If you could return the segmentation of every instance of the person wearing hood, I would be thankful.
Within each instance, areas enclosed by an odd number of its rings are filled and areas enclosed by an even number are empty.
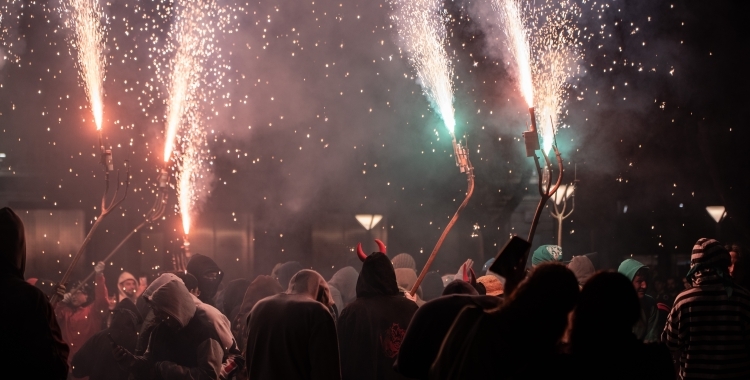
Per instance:
[[[418,277],[416,272],[412,269],[408,268],[398,268],[394,270],[396,277],[397,282],[400,292],[406,293],[410,292],[412,288],[416,282]],[[425,303],[422,299],[422,288],[421,286],[417,288],[415,295],[415,301],[419,307],[420,306]]]
[[[244,350],[247,344],[246,339],[248,335],[247,325],[247,321],[251,311],[255,305],[262,299],[284,292],[284,291],[275,279],[270,276],[262,275],[258,275],[253,281],[246,290],[240,307],[235,317],[231,320],[232,324],[232,331],[240,349]]]
[[[534,251],[531,259],[532,267],[535,267],[543,263],[548,262],[561,262],[563,259],[563,252],[561,247],[557,245],[542,245]]]
[[[647,342],[654,342],[659,340],[659,331],[657,331],[658,321],[658,310],[656,302],[650,295],[646,294],[648,268],[637,260],[631,259],[626,259],[619,265],[618,272],[626,276],[632,283],[638,295],[641,306],[641,315],[638,321],[632,329],[637,338]]]
[[[89,338],[102,329],[109,314],[109,307],[108,294],[103,273],[106,265],[102,262],[98,262],[95,266],[95,275],[94,298],[93,302],[89,302],[89,296],[85,290],[87,285],[81,286],[75,286],[68,292],[64,294],[62,300],[55,305],[55,313],[62,332],[63,340],[69,344],[70,350],[69,361],[73,358],[75,354]],[[60,286],[60,290],[65,289]]]
[[[281,380],[340,380],[339,351],[334,320],[328,309],[333,304],[327,284],[321,275],[311,270],[301,270],[291,278],[287,292],[262,299],[252,308],[248,321],[248,332],[245,354],[248,379]]]
[[[371,380],[402,379],[405,378],[394,370],[393,365],[398,354],[404,337],[412,317],[418,308],[416,303],[406,298],[399,290],[393,265],[384,252],[376,252],[366,257],[358,247],[358,254],[364,261],[356,287],[357,299],[346,307],[342,312],[337,327],[341,352],[342,380]],[[381,251],[385,251],[385,247],[381,246]]]
[[[585,256],[574,256],[568,264],[568,268],[574,273],[579,283],[579,287],[583,288],[583,287],[590,277],[593,276],[596,270],[592,262],[588,257],[584,255]]]
[[[696,242],[691,255],[691,267],[686,277],[691,281],[693,286],[678,295],[668,317],[666,325],[661,337],[673,354],[679,358],[679,378],[684,379],[750,379],[750,298],[750,293],[745,289],[736,285],[730,278],[728,269],[731,263],[730,253],[716,240],[702,238]]]
[[[72,362],[72,375],[79,378],[87,377],[91,380],[128,380],[128,372],[118,366],[117,362],[112,354],[112,342],[115,342],[131,352],[135,349],[138,333],[139,318],[133,311],[123,308],[116,308],[112,313],[112,320],[110,326],[106,329],[96,333],[87,341],[73,357]]]
[[[397,372],[409,378],[420,379],[428,379],[430,367],[437,356],[443,341],[459,313],[467,306],[473,306],[485,310],[499,308],[503,300],[497,296],[478,295],[476,289],[469,284],[461,280],[454,280],[445,290],[456,292],[429,301],[422,305],[414,315],[406,332],[394,366]]]
[[[215,307],[215,298],[223,278],[224,274],[214,261],[210,258],[201,254],[193,254],[187,265],[187,273],[191,274],[198,280],[200,293],[198,297],[202,302]]]
[[[243,364],[231,333],[228,320],[215,308],[202,302],[189,292],[182,280],[172,273],[165,273],[151,283],[142,296],[150,304],[154,318],[155,324],[148,339],[148,345],[143,356],[136,356],[129,350],[118,344],[113,344],[112,352],[119,365],[137,378],[190,379],[211,379],[228,378]]]
[[[8,207],[0,209],[0,287],[3,291],[0,300],[4,306],[0,311],[0,334],[6,348],[0,358],[0,366],[7,371],[14,368],[25,372],[30,377],[44,379],[66,379],[69,371],[68,362],[69,347],[64,341],[52,307],[46,295],[38,288],[24,281],[26,255],[25,232],[21,219]]]
[[[134,305],[137,301],[138,295],[138,282],[134,276],[128,272],[124,271],[120,275],[118,279],[117,286],[118,291],[117,300],[118,303],[124,301],[122,300],[129,299]]]
[[[298,272],[304,268],[299,262],[295,261],[290,261],[285,263],[277,265],[270,275],[278,281],[282,288],[286,289],[289,287],[289,283],[292,277]]]
[[[222,312],[231,322],[237,314],[242,303],[244,295],[248,289],[250,282],[248,279],[240,278],[242,279],[236,279],[229,282],[224,290],[224,295],[222,305]]]
[[[416,263],[414,259],[410,254],[406,253],[401,253],[393,257],[392,262],[394,269],[406,268],[412,270],[416,272]]]
[[[346,266],[336,272],[328,282],[330,292],[336,307],[336,310],[338,314],[350,303],[356,299],[356,284],[359,274],[352,266]]]

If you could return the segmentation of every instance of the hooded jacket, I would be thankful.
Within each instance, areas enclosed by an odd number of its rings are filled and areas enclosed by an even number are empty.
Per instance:
[[[338,332],[341,355],[342,379],[380,380],[389,379],[403,379],[403,376],[395,372],[393,365],[412,317],[417,309],[417,305],[403,296],[399,291],[393,266],[386,255],[378,252],[372,254],[365,260],[357,282],[357,299],[343,310],[338,322]]]
[[[338,311],[341,311],[350,303],[356,299],[356,284],[359,274],[353,267],[347,266],[337,271],[328,283],[331,294]]]
[[[245,352],[247,374],[250,379],[279,380],[340,380],[339,355],[334,321],[328,309],[332,302],[324,279],[316,272],[309,270],[299,271],[291,280],[287,292],[262,299],[252,308],[248,321],[248,334]]]
[[[118,278],[117,284],[118,294],[117,301],[120,302],[127,298],[131,300],[135,304],[137,298],[136,296],[130,297],[124,292],[122,283],[128,280],[131,280],[135,282],[136,286],[138,285],[138,280],[130,273],[125,271],[120,274]]]
[[[223,278],[224,274],[215,262],[209,257],[199,254],[193,254],[187,265],[187,272],[193,275],[198,280],[200,292],[199,299],[203,302],[212,306],[215,306],[215,297]],[[204,278],[204,275],[212,272],[218,272],[217,280],[208,280]]]
[[[633,332],[639,340],[646,342],[658,342],[660,333],[657,329],[658,323],[658,310],[655,299],[646,293],[640,300],[641,306],[641,316],[639,320],[633,328]],[[632,282],[637,272],[643,268],[648,268],[637,260],[627,259],[622,262],[618,268],[618,272],[626,276]]]
[[[483,310],[497,308],[501,305],[502,299],[496,296],[462,295],[451,295],[441,297],[425,303],[415,314],[406,333],[394,367],[398,372],[405,376],[416,379],[428,379],[430,367],[437,356],[443,341],[459,313],[467,306],[475,306]],[[474,290],[471,286],[467,285],[468,289]]]
[[[68,357],[69,349],[63,339],[51,305],[42,291],[24,281],[26,250],[24,226],[20,218],[9,208],[1,208],[0,213],[0,288],[4,289],[0,296],[0,303],[5,306],[0,309],[0,335],[6,348],[0,358],[0,366],[6,370],[14,368],[28,370],[31,377],[49,379],[66,379],[68,372]]]
[[[275,279],[270,276],[263,275],[259,275],[250,285],[247,289],[237,314],[232,321],[232,329],[239,348],[243,351],[247,344],[247,337],[249,332],[247,328],[247,323],[250,312],[257,303],[263,299],[283,292],[284,291]]]
[[[574,256],[568,265],[568,267],[575,275],[578,281],[580,287],[582,287],[591,276],[593,276],[596,270],[593,264],[590,259],[586,256]]]
[[[93,335],[72,358],[72,372],[74,376],[79,378],[88,376],[90,380],[128,380],[128,372],[120,367],[112,354],[112,348],[110,337],[118,344],[132,353],[135,349],[138,332],[138,316],[130,310],[123,308],[114,310],[110,327]]]
[[[227,344],[231,344],[228,322],[216,309],[199,301],[190,294],[181,279],[170,273],[161,276],[146,289],[143,296],[151,305],[154,310],[163,312],[176,322],[179,327],[175,329],[164,322],[157,323],[151,334],[144,358],[155,372],[165,379],[218,379],[222,372],[223,364],[230,353],[230,348],[226,348]]]

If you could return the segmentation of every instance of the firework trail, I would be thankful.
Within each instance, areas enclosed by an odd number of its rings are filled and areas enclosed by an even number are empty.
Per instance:
[[[105,78],[105,47],[104,43],[105,27],[102,21],[105,20],[102,9],[97,0],[65,0],[62,4],[61,13],[67,16],[64,24],[75,33],[69,40],[71,47],[77,50],[78,66],[80,73],[90,104],[97,130],[101,132],[103,115],[103,82]]]
[[[394,11],[391,17],[396,25],[399,32],[399,40],[409,54],[409,59],[414,68],[425,95],[443,120],[451,135],[453,136],[456,122],[453,104],[453,68],[444,48],[447,33],[444,20],[448,16],[442,8],[442,0],[393,0],[391,4]]]
[[[208,168],[210,152],[206,146],[206,134],[204,128],[207,104],[211,96],[216,92],[211,90],[220,83],[223,75],[220,67],[206,68],[209,58],[219,50],[216,45],[216,30],[222,30],[228,19],[228,14],[220,9],[215,1],[186,1],[174,4],[174,20],[168,35],[168,42],[164,48],[159,50],[162,56],[172,57],[168,62],[160,62],[158,57],[156,64],[159,79],[166,83],[167,106],[164,157],[165,166],[169,164],[174,151],[176,152],[178,206],[182,219],[185,236],[189,233],[193,216],[198,212],[210,192],[210,187],[213,177]]]
[[[581,56],[576,20],[581,14],[580,8],[568,0],[557,1],[551,0],[533,5],[528,3],[524,8],[518,0],[493,0],[493,9],[497,11],[498,21],[503,27],[507,46],[517,72],[522,94],[528,106],[535,108],[544,151],[549,152],[560,124],[559,119],[567,96],[568,82],[576,73]]]

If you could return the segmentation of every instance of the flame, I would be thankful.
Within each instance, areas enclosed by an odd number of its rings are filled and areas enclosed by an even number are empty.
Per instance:
[[[105,69],[106,65],[104,40],[105,28],[101,21],[103,17],[103,12],[97,0],[67,0],[63,5],[62,12],[69,15],[66,25],[74,31],[74,37],[70,41],[71,45],[77,49],[78,67],[90,104],[97,130],[101,130],[103,117],[103,83],[105,76]]]
[[[445,51],[444,46],[447,35],[444,19],[442,1],[436,0],[394,0],[393,5],[395,11],[391,17],[399,31],[399,39],[409,54],[409,60],[416,70],[418,79],[425,95],[429,100],[432,106],[439,114],[449,132],[453,136],[456,123],[453,102],[453,67]]]

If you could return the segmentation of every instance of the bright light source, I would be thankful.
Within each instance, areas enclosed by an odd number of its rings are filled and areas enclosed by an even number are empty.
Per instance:
[[[382,215],[364,214],[358,214],[354,216],[358,221],[366,230],[370,230],[374,227],[381,221],[383,217]]]
[[[705,208],[707,211],[714,220],[718,223],[725,217],[727,213],[726,214],[725,207],[723,206],[709,206]]]
[[[573,193],[575,189],[575,185],[569,185],[561,184],[556,192],[554,193],[553,198],[554,202],[559,206],[563,201],[568,199]]]

